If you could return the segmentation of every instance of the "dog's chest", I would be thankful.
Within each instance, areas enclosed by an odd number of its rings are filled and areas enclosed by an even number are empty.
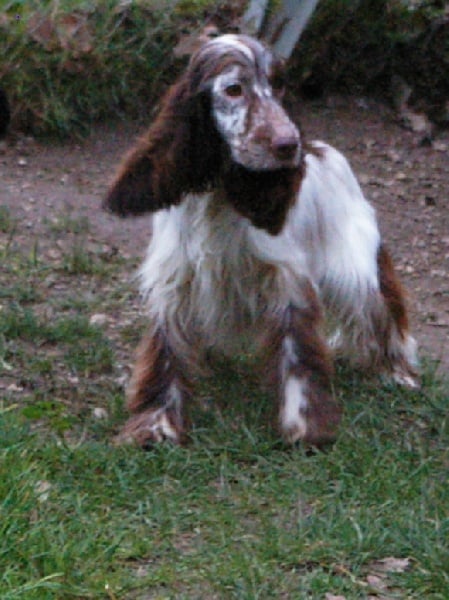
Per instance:
[[[231,329],[244,327],[256,320],[267,303],[270,288],[276,273],[275,267],[259,257],[250,237],[248,223],[226,206],[216,205],[210,203],[196,221],[191,235],[185,237],[183,245],[189,258],[191,277],[189,293],[193,309],[199,311],[197,317],[207,330],[218,327]]]
[[[276,266],[259,256],[250,234],[250,225],[230,208],[209,198],[192,198],[179,207],[159,216],[155,221],[153,238],[141,274],[142,290],[147,297],[150,311],[157,312],[160,319],[176,314],[176,319],[185,327],[193,327],[201,331],[202,335],[216,335],[218,331],[233,333],[254,324],[269,305],[277,277]]]

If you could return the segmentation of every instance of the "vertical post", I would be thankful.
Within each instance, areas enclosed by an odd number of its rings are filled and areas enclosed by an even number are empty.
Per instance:
[[[272,47],[276,55],[282,58],[286,59],[290,58],[296,44],[305,28],[317,5],[319,0],[283,0],[280,10],[275,14],[273,19],[268,23],[267,30],[263,37]]]

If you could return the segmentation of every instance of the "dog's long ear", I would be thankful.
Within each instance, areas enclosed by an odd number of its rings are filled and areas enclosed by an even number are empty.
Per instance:
[[[156,211],[179,203],[186,193],[204,190],[213,178],[219,167],[220,142],[210,115],[210,97],[206,90],[199,92],[193,88],[187,72],[168,92],[163,101],[161,110],[154,123],[127,156],[119,170],[108,192],[103,204],[104,208],[123,217]]]

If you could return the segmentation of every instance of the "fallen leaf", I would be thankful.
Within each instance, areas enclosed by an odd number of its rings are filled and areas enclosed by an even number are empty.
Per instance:
[[[406,107],[401,110],[400,115],[403,123],[406,128],[409,129],[415,133],[418,133],[426,135],[431,136],[433,131],[433,126],[427,116],[423,113],[418,113],[413,111]]]
[[[92,325],[102,326],[108,323],[108,317],[106,314],[100,313],[94,313],[96,314],[92,314],[88,322]]]
[[[63,15],[59,18],[57,25],[57,34],[61,47],[66,50],[71,50],[74,58],[78,57],[79,55],[89,53],[93,47],[93,38],[88,26],[86,15],[82,15],[75,13]]]
[[[373,575],[367,575],[366,580],[370,587],[371,587],[377,591],[384,591],[388,589],[388,586],[385,580],[385,576]]]
[[[220,32],[216,25],[211,24],[205,26],[199,33],[195,32],[191,34],[182,35],[179,40],[177,45],[174,47],[173,52],[174,56],[178,58],[192,55],[195,52],[205,43],[218,36]]]
[[[408,558],[385,557],[387,558],[382,559],[372,562],[369,566],[369,570],[375,571],[379,573],[398,573],[405,572],[411,565],[411,559],[407,557]]]
[[[44,47],[47,51],[54,49],[56,44],[55,31],[54,24],[50,18],[38,12],[32,14],[28,20],[27,31],[31,38],[36,42]]]

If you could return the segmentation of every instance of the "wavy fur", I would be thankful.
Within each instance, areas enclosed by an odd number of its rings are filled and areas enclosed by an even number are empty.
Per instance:
[[[248,340],[279,392],[279,427],[286,441],[319,445],[334,439],[342,411],[332,395],[332,355],[340,356],[411,387],[418,386],[416,345],[409,333],[404,296],[390,257],[381,240],[374,210],[365,198],[345,156],[323,142],[304,143],[300,131],[282,107],[278,65],[267,50],[256,41],[243,36],[223,36],[207,43],[194,55],[184,75],[166,95],[156,121],[124,162],[105,201],[107,208],[123,216],[153,211],[153,233],[139,276],[150,327],[140,347],[127,401],[133,414],[117,439],[136,441],[143,446],[165,439],[181,443],[187,428],[184,405],[192,393],[192,376],[200,371],[210,350],[232,355],[244,348]],[[324,331],[332,330],[327,342]]]

